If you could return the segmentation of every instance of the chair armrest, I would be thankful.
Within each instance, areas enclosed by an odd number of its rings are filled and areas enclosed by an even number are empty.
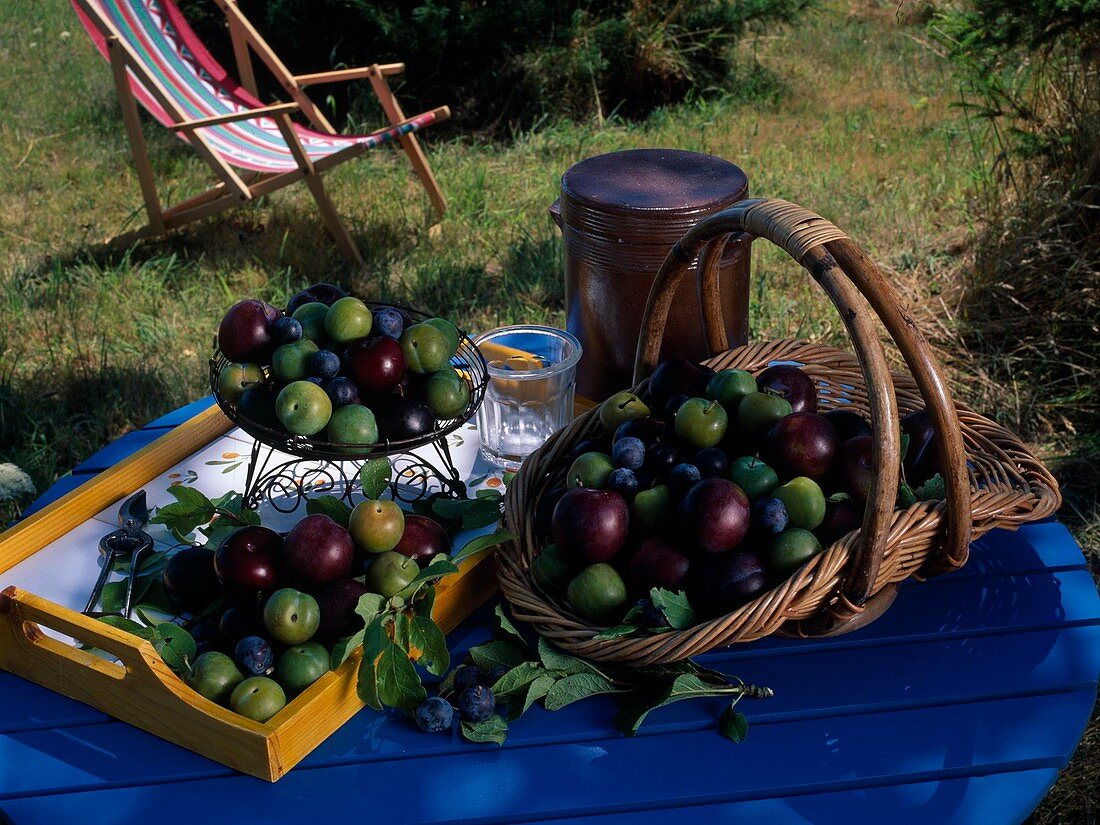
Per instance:
[[[375,64],[367,67],[353,68],[293,76],[295,81],[302,89],[308,86],[329,83],[343,82],[370,77],[376,74],[384,76],[398,75],[403,73],[405,69],[405,63],[395,63],[391,64]]]
[[[298,103],[290,102],[262,107],[182,122],[171,125],[171,129],[178,131],[187,131],[234,122],[252,120],[267,116],[272,117],[297,111],[299,107]]]

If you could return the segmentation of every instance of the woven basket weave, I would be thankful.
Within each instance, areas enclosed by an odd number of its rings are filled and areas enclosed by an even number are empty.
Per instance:
[[[562,482],[571,449],[600,431],[597,410],[591,410],[554,436],[526,461],[506,493],[506,521],[519,538],[497,552],[501,588],[518,618],[564,649],[595,660],[644,665],[676,661],[714,648],[773,634],[819,636],[849,632],[874,620],[891,605],[899,583],[911,576],[921,578],[955,570],[966,562],[970,540],[998,527],[1010,528],[1053,514],[1062,503],[1055,479],[1014,434],[953,400],[928,345],[878,268],[834,225],[803,208],[779,199],[746,200],[699,223],[672,249],[655,280],[646,309],[635,365],[635,391],[642,392],[657,361],[665,320],[677,287],[697,255],[705,334],[711,351],[720,353],[704,362],[715,369],[740,368],[757,374],[776,361],[797,362],[818,384],[819,409],[855,409],[872,420],[875,473],[862,527],[835,542],[785,581],[729,614],[682,631],[609,640],[593,639],[602,630],[576,615],[565,602],[541,590],[531,576],[531,562],[541,549],[534,516],[539,500]],[[809,271],[834,303],[851,338],[855,356],[826,346],[794,340],[771,341],[728,350],[723,337],[716,268],[727,237],[742,230],[774,242]],[[895,510],[900,464],[900,416],[922,407],[928,411],[937,432],[936,443],[946,489],[946,501],[920,502],[904,510]],[[895,342],[910,374],[889,371],[875,318]]]

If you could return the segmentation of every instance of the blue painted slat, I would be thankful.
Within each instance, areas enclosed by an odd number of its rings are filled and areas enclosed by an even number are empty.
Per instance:
[[[1007,637],[994,637],[960,647],[951,643],[923,643],[892,649],[853,650],[751,660],[752,668],[735,671],[742,678],[774,687],[777,696],[765,702],[745,703],[754,730],[760,726],[835,717],[974,702],[1015,695],[1092,689],[1090,662],[1095,663],[1100,645],[1100,625],[1057,632],[1051,631]],[[184,779],[229,774],[221,766],[143,733],[124,723],[112,722],[64,729],[48,728],[0,735],[0,765],[19,765],[9,776],[0,766],[0,796],[118,783],[120,776],[139,784],[171,778]],[[366,710],[334,734],[301,764],[299,769],[351,762],[371,763],[440,757],[463,752],[476,754],[485,750],[454,738],[424,735],[400,715],[382,715]],[[593,699],[556,714],[536,707],[511,729],[509,749],[620,739],[612,726],[616,705],[609,699]],[[653,713],[640,735],[649,737],[694,732],[708,736],[724,704],[718,699],[677,704]]]
[[[113,466],[141,448],[151,443],[164,434],[164,430],[147,430],[143,429],[130,432],[109,444],[79,464],[72,472],[76,474],[99,472]]]
[[[1010,634],[1038,628],[1052,628],[1066,624],[1081,624],[1100,620],[1100,600],[1090,575],[1081,570],[1054,574],[993,577],[986,581],[962,580],[939,589],[921,588],[904,592],[890,612],[875,623],[851,635],[819,640],[769,639],[709,653],[700,661],[738,674],[759,673],[753,659],[777,655],[788,656],[856,649],[868,656],[875,646],[885,647],[888,657],[895,646],[922,639],[933,642],[945,642],[944,632],[956,638],[945,654],[943,667],[954,667],[956,654],[949,651],[967,651],[969,637]],[[101,713],[10,675],[0,673],[0,695],[8,695],[5,688],[13,682],[12,701],[0,702],[0,731],[26,728],[31,709],[39,727],[104,721]],[[463,625],[451,633],[449,642],[458,660],[469,646],[484,641],[489,632],[484,624]],[[770,685],[766,674],[753,678]]]
[[[655,810],[638,811],[539,821],[544,825],[697,825],[701,823],[813,823],[817,825],[850,825],[854,822],[878,822],[887,814],[892,825],[926,825],[933,823],[1009,823],[1021,821],[1021,811],[1032,811],[1056,779],[1057,770],[1045,769],[917,783],[910,783],[797,796]]]
[[[41,496],[22,512],[22,518],[28,517],[69,492],[75,489],[90,479],[91,475],[68,475],[59,479]]]
[[[206,396],[164,415],[146,424],[143,429],[160,429],[176,427],[214,404],[213,396]]]
[[[849,790],[722,803],[688,805],[679,807],[624,811],[558,819],[538,820],[544,825],[703,825],[750,822],[837,825],[879,821],[886,810],[893,825],[927,825],[931,823],[1013,823],[1022,820],[1022,811],[1031,811],[1058,777],[1055,769],[1037,769],[990,775],[861,788]],[[126,790],[54,797],[31,797],[13,801],[6,805],[20,825],[53,825],[76,804],[133,806],[140,803],[141,791]],[[218,820],[209,815],[202,820],[210,825]],[[163,825],[177,821],[169,814]]]
[[[946,707],[762,725],[753,729],[749,740],[737,749],[717,734],[682,733],[533,748],[488,749],[435,758],[413,770],[403,760],[319,769],[298,768],[273,786],[240,776],[141,787],[56,796],[57,810],[80,810],[83,823],[126,822],[135,812],[156,810],[161,823],[209,821],[213,804],[220,819],[248,821],[259,812],[276,812],[278,821],[322,815],[331,822],[351,821],[369,811],[372,820],[414,823],[457,821],[499,822],[597,813],[601,811],[705,804],[833,791],[837,787],[880,786],[1010,771],[1058,768],[1077,738],[1069,733],[1092,707],[1094,693],[1083,691]],[[18,816],[17,800],[2,803]]]
[[[1065,526],[1057,522],[1043,522],[1025,525],[1016,531],[994,530],[971,544],[970,558],[964,567],[950,574],[929,579],[926,583],[931,584],[947,581],[1008,573],[1020,573],[1051,569],[1086,568],[1086,563],[1079,546]],[[920,582],[910,579],[903,586],[921,586]]]

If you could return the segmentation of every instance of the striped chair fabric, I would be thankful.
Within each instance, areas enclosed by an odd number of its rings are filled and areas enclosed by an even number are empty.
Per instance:
[[[113,25],[149,74],[160,83],[184,118],[191,120],[251,110],[265,105],[242,87],[214,60],[172,0],[90,0]],[[294,171],[299,168],[274,119],[267,117],[258,118],[202,128],[201,133],[213,150],[232,166],[257,172],[274,173]],[[433,123],[437,116],[430,111],[397,127],[386,128],[364,135],[330,135],[295,124],[294,129],[310,159],[315,162],[359,143],[373,148]],[[135,97],[159,122],[170,127],[177,122],[130,72],[129,81]],[[74,3],[74,8],[102,55],[108,59],[106,36]]]

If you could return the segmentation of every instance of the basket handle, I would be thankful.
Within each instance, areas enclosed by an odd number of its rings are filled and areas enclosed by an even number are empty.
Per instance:
[[[706,341],[713,352],[723,347],[716,261],[723,241],[733,232],[746,232],[773,242],[809,271],[836,307],[852,341],[867,387],[874,439],[873,460],[876,468],[856,555],[841,590],[841,601],[831,609],[836,618],[859,612],[875,590],[877,574],[886,547],[899,482],[900,436],[895,392],[885,354],[867,303],[895,342],[917,384],[939,438],[935,439],[946,488],[947,534],[938,556],[929,563],[929,572],[941,572],[962,566],[966,559],[972,525],[965,454],[956,408],[930,348],[881,272],[838,227],[806,209],[779,199],[748,199],[697,223],[671,250],[653,283],[645,311],[635,361],[634,382],[638,383],[656,368],[666,322],[676,290],[694,258],[702,254],[699,269],[699,287]]]

